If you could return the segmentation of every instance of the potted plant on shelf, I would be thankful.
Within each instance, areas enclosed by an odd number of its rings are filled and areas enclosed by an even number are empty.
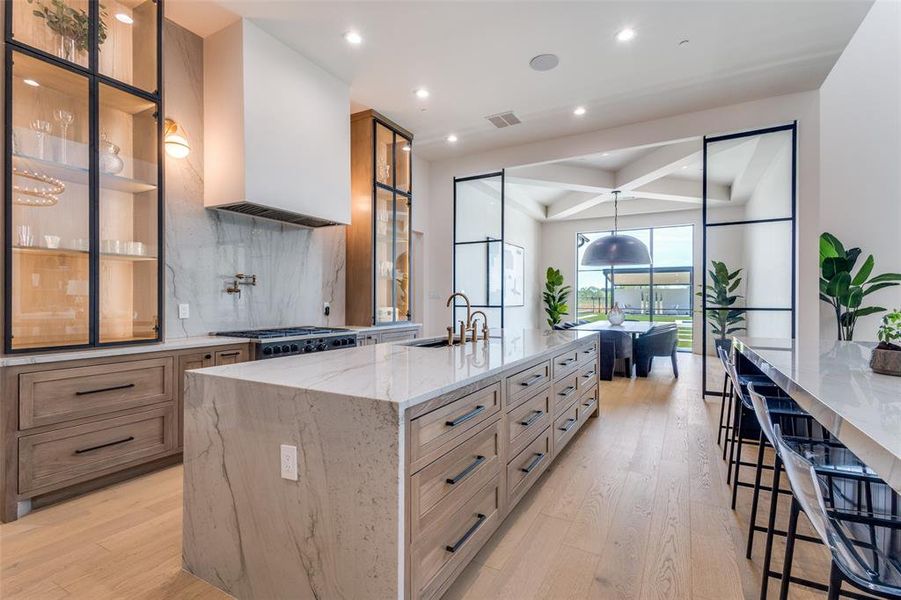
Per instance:
[[[901,376],[901,309],[897,309],[883,316],[881,325],[877,333],[879,343],[873,350],[870,362],[870,367],[874,372],[888,375]]]
[[[728,351],[731,347],[731,340],[726,336],[746,329],[742,324],[745,320],[743,309],[731,308],[742,296],[735,292],[741,283],[741,269],[730,272],[727,266],[721,261],[711,260],[712,269],[708,271],[711,283],[706,285],[701,291],[697,292],[698,297],[706,297],[708,308],[716,308],[705,315],[714,335],[719,336],[714,340],[717,347],[722,346]]]
[[[552,329],[562,321],[562,316],[568,314],[568,307],[567,302],[571,287],[563,285],[564,281],[563,275],[559,270],[549,266],[546,273],[546,285],[543,293],[543,297],[545,305],[545,311],[548,316],[547,323]]]
[[[885,308],[878,306],[862,307],[864,297],[877,290],[898,285],[901,280],[901,273],[887,273],[871,277],[875,262],[874,257],[869,255],[855,275],[851,274],[861,253],[861,248],[845,249],[842,243],[832,234],[825,232],[820,237],[819,259],[820,269],[820,299],[833,307],[836,319],[838,340],[852,341],[857,318],[864,316],[884,312]]]
[[[47,3],[40,0],[27,0],[29,4],[33,4],[37,7],[31,11],[34,16],[45,21],[46,25],[58,38],[58,46],[57,53],[60,58],[72,62],[76,61],[77,52],[87,52],[88,46],[89,16],[85,10],[71,7],[63,0],[51,0]],[[103,44],[107,37],[106,6],[99,4],[100,18],[97,31],[98,44]]]

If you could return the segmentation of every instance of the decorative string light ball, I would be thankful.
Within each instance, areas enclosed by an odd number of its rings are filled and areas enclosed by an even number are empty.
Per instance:
[[[13,176],[37,182],[42,185],[29,186],[13,184],[14,204],[37,207],[55,206],[59,201],[59,197],[66,189],[65,184],[60,180],[46,174],[13,166]]]

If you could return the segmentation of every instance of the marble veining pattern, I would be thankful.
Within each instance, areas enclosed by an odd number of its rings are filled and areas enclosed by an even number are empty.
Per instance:
[[[494,330],[489,341],[442,348],[422,348],[396,344],[382,344],[203,369],[196,372],[213,376],[261,383],[289,388],[342,394],[346,396],[387,401],[407,408],[505,369],[563,351],[566,345],[596,336],[596,332],[528,330]]]
[[[901,492],[901,378],[871,372],[868,365],[874,343],[842,342],[822,339],[819,346],[808,347],[790,340],[737,337],[735,348],[762,370],[781,388],[895,489]]]
[[[165,102],[166,116],[174,119],[185,132],[192,151],[186,159],[166,158],[166,237],[165,242],[166,338],[197,336],[216,331],[287,325],[341,325],[344,320],[345,233],[343,226],[312,230],[203,208],[203,44],[201,38],[167,20],[165,24],[164,65],[166,77]],[[235,273],[256,273],[259,283],[254,287],[244,286],[240,296],[226,294],[224,290]],[[178,303],[190,303],[191,317],[185,320],[178,319]],[[331,303],[330,316],[323,316],[323,302]]]

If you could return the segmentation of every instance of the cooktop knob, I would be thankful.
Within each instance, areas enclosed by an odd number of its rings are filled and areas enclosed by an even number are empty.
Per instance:
[[[343,341],[339,339],[335,339],[332,343],[333,346],[340,346],[342,342]]]
[[[305,345],[303,349],[303,352],[306,353],[312,352],[314,350],[313,346],[309,345]]]
[[[281,349],[283,353],[289,353],[291,350],[291,348],[286,344],[282,346]]]
[[[281,347],[277,346],[276,346],[272,348],[272,351],[276,354],[280,354],[281,352]]]
[[[290,346],[290,350],[293,352],[297,352],[299,349],[298,345],[296,344],[291,344]]]
[[[321,343],[317,345],[316,349],[320,351],[323,351],[327,349],[327,345],[325,343]]]
[[[265,347],[262,352],[263,352],[264,355],[270,355],[273,353],[273,349],[270,347]]]

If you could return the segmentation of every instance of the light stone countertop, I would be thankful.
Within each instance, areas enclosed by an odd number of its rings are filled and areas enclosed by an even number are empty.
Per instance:
[[[196,370],[189,373],[266,384],[299,390],[322,392],[396,403],[402,410],[461,387],[495,373],[546,356],[550,357],[567,345],[596,336],[595,332],[522,330],[493,330],[490,342],[467,343],[462,346],[426,348],[396,344],[383,344],[357,347],[300,356],[293,356]]]
[[[874,373],[868,365],[874,343],[846,342],[823,340],[818,345],[783,339],[750,338],[736,337],[736,349],[760,369],[892,487],[901,493],[901,378]]]
[[[42,353],[0,356],[0,367],[6,367],[57,362],[74,360],[99,358],[155,352],[175,351],[187,349],[236,344],[247,344],[247,339],[218,336],[196,336],[192,337],[169,339],[159,343],[84,349],[69,351],[58,351]]]
[[[379,325],[363,326],[349,325],[343,326],[347,329],[357,332],[377,332],[386,330],[403,329],[421,329],[422,327],[421,323],[405,322],[398,322]]]

